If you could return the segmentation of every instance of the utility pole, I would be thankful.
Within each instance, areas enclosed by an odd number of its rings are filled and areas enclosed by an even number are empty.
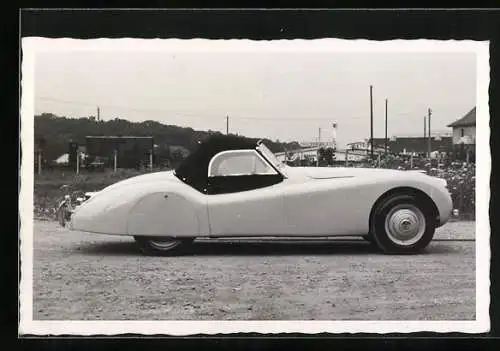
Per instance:
[[[371,159],[373,160],[374,155],[373,152],[374,152],[373,147],[373,95],[372,93],[373,87],[374,86],[370,85],[370,145]]]
[[[228,136],[229,124],[229,116],[226,116],[226,133]]]
[[[424,142],[427,138],[427,133],[426,122],[427,116],[424,116]]]
[[[319,164],[320,153],[321,143],[321,128],[318,128],[318,144],[316,150],[316,165],[318,168]]]
[[[385,153],[387,153],[388,141],[387,137],[388,119],[388,100],[386,97],[385,102]]]
[[[100,109],[98,105],[97,110],[97,121],[101,120],[100,119]]]
[[[428,149],[429,159],[431,156],[431,116],[432,112],[430,108],[428,108]]]
[[[150,171],[151,170],[152,172],[153,166],[153,149],[151,149],[149,160]]]

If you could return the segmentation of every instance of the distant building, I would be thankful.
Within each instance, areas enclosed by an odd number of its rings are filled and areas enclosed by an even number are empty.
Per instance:
[[[454,151],[459,158],[475,158],[476,130],[476,106],[469,111],[469,112],[459,119],[452,123],[447,126],[451,127],[453,131],[453,145]]]
[[[313,142],[315,141],[303,141],[299,143],[299,144],[301,148],[321,148],[319,147],[326,148],[333,148],[335,147],[334,143],[333,143],[329,141],[317,142],[319,141]]]
[[[357,152],[359,154],[369,155],[371,151],[370,144],[369,140],[367,139],[364,141],[360,141],[349,143],[348,143],[346,147],[349,153]],[[374,155],[385,152],[384,151],[384,146],[380,147],[377,143],[374,143]]]
[[[447,126],[453,128],[453,144],[455,145],[463,143],[466,144],[471,144],[475,145],[476,133],[476,106],[466,114],[466,115],[452,123]]]
[[[336,122],[332,124],[331,135],[326,130],[326,135],[322,134],[318,135],[318,140],[308,140],[300,142],[299,141],[299,145],[303,148],[313,148],[317,147],[317,148],[321,147],[326,148],[337,148],[337,133],[338,123]],[[321,128],[318,132],[321,133]]]
[[[398,154],[424,154],[428,152],[428,138],[424,137],[402,137],[394,136],[389,138],[387,142],[388,152]],[[431,152],[451,153],[453,150],[452,136],[443,136],[439,135],[433,136],[431,134]],[[378,150],[385,148],[385,138],[374,138],[373,141],[375,146]]]
[[[313,147],[311,148],[303,148],[295,150],[291,150],[287,151],[287,157],[285,156],[285,152],[280,152],[274,154],[279,160],[283,162],[287,161],[302,160],[307,158],[315,162],[318,156],[318,147]],[[366,157],[366,153],[360,152],[355,152],[349,151],[347,157],[348,155],[348,161],[363,161]],[[345,161],[345,150],[338,150],[334,153],[335,157],[335,161]]]

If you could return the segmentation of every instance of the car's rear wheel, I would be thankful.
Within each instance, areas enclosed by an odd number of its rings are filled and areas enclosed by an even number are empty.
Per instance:
[[[372,235],[378,247],[385,253],[402,254],[418,253],[428,245],[432,239],[434,235],[436,225],[432,211],[432,207],[422,199],[412,194],[399,194],[389,197],[381,202],[374,211],[372,223]]]
[[[141,252],[146,255],[164,256],[177,254],[181,254],[194,239],[184,239],[165,237],[136,236],[135,236],[133,236]]]
[[[378,246],[372,234],[365,234],[367,235],[363,235],[362,237],[370,246],[376,248],[374,249],[378,249]]]

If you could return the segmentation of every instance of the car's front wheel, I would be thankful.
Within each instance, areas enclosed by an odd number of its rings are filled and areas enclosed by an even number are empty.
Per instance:
[[[375,210],[372,225],[372,235],[378,247],[386,253],[404,254],[407,253],[418,253],[428,245],[434,236],[436,225],[431,208],[425,201],[413,194],[395,195],[381,202]]]
[[[195,239],[184,239],[165,237],[136,236],[135,236],[133,236],[141,252],[146,255],[164,256],[169,255],[179,254],[183,252],[187,247]]]

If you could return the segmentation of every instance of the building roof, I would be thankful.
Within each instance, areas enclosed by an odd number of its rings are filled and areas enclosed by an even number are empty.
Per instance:
[[[120,136],[115,135],[111,136],[87,136],[84,138],[91,139],[153,139],[153,137],[151,136]]]
[[[452,123],[447,126],[448,127],[457,127],[468,126],[472,126],[476,124],[476,107],[475,107],[469,111],[466,115]]]

